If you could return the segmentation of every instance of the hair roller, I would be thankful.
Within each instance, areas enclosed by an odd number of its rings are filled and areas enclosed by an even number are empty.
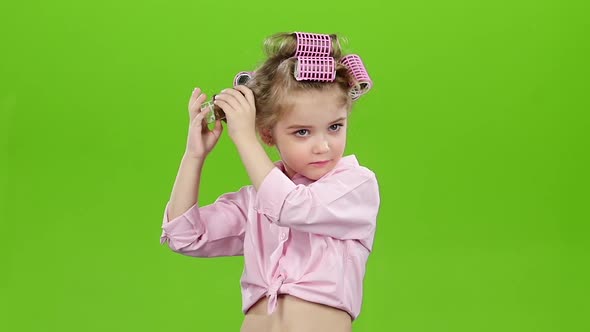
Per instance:
[[[234,79],[233,85],[235,86],[247,84],[246,83],[251,80],[253,76],[253,72],[244,71],[237,73]]]
[[[306,33],[300,32],[296,32],[297,44],[297,48],[294,56],[322,57],[330,56],[332,49],[332,40],[330,36],[326,34]]]
[[[300,81],[304,80],[309,81],[315,81],[330,82],[335,79],[335,62],[333,57],[314,57],[298,56],[295,66],[294,75],[296,80]]]
[[[354,54],[350,54],[342,58],[340,62],[347,67],[350,74],[354,79],[350,84],[351,88],[350,93],[353,100],[357,99],[362,95],[369,91],[372,87],[372,81],[368,74],[362,61],[358,55]]]

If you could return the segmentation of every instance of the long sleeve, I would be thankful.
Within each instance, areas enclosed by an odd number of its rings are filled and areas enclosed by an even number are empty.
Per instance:
[[[254,209],[265,215],[271,222],[281,226],[311,233],[324,235],[343,240],[358,240],[370,251],[372,247],[377,217],[380,201],[378,184],[374,173],[363,167],[358,166],[335,171],[331,176],[326,176],[307,186],[294,184],[290,179],[277,168],[273,169],[264,180],[258,190]]]
[[[243,243],[248,210],[250,187],[244,187],[240,191],[221,195],[214,203],[200,208],[197,203],[190,208],[186,212],[172,220],[168,220],[168,203],[165,210],[162,227],[161,244],[167,243],[171,250],[189,256],[206,257],[243,255]]]

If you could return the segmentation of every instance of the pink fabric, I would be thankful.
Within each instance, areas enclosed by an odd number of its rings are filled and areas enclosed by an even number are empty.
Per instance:
[[[305,300],[323,304],[344,310],[354,319],[358,317],[361,308],[365,267],[373,242],[380,201],[378,184],[374,173],[368,169],[359,165],[355,156],[345,156],[334,169],[315,182],[297,175],[291,180],[283,173],[284,168],[281,162],[266,176],[257,193],[252,186],[243,187],[238,191],[222,195],[212,204],[201,207],[196,204],[179,217],[169,221],[167,217],[168,205],[164,215],[161,243],[167,243],[172,250],[188,256],[207,257],[244,255],[245,265],[241,280],[242,298],[242,309],[244,313],[263,296],[269,296],[268,312],[272,313],[276,306],[277,294],[289,294]]]

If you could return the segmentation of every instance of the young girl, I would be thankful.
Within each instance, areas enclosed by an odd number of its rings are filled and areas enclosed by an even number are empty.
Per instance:
[[[352,322],[360,314],[365,266],[372,248],[380,200],[377,180],[373,172],[359,164],[354,155],[343,156],[347,137],[348,117],[354,100],[370,88],[371,82],[358,56],[342,56],[337,36],[302,33],[281,33],[268,38],[265,44],[268,58],[254,73],[249,73],[247,83],[223,90],[214,99],[218,114],[224,113],[229,134],[236,147],[252,183],[236,192],[223,194],[212,204],[199,207],[198,198],[201,171],[206,157],[216,144],[222,132],[222,123],[218,118],[210,131],[205,120],[209,109],[200,107],[207,98],[197,87],[189,101],[190,124],[187,145],[164,217],[161,241],[177,252],[189,256],[206,257],[244,255],[245,266],[241,281],[244,318],[241,331],[350,331]],[[282,160],[273,164],[257,138],[257,133],[265,144],[276,147]]]

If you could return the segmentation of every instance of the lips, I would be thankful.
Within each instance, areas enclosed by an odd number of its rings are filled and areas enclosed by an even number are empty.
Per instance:
[[[326,165],[331,161],[329,160],[325,160],[323,161],[319,161],[310,163],[311,165],[318,166],[322,166]]]

